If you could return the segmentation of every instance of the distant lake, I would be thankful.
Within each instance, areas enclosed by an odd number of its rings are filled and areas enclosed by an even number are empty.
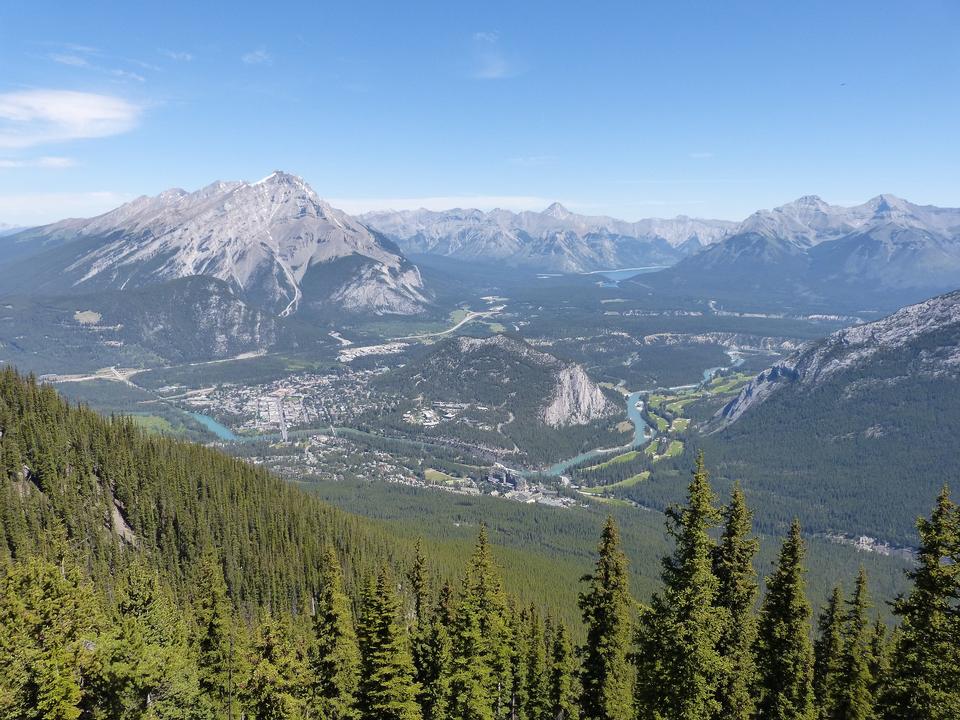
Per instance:
[[[618,287],[620,281],[632,278],[638,275],[655,272],[666,268],[668,266],[648,266],[644,267],[615,269],[594,271],[584,274],[591,275],[599,275],[607,279],[601,284],[605,287]]]
[[[238,439],[237,437],[229,428],[210,417],[201,413],[190,412],[189,415],[196,420],[222,440],[230,441],[234,441]]]

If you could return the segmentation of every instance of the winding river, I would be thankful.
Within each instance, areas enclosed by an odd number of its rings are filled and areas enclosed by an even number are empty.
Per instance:
[[[627,396],[626,403],[627,417],[634,427],[633,441],[617,448],[603,448],[591,450],[552,465],[540,472],[550,476],[558,476],[563,474],[571,467],[575,466],[592,458],[618,451],[625,451],[642,446],[654,436],[653,431],[643,418],[641,409],[642,407],[641,392],[633,392]]]

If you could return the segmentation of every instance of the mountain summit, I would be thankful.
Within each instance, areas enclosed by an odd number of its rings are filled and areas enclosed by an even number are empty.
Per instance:
[[[888,194],[851,207],[831,205],[816,196],[805,196],[777,208],[758,211],[742,222],[730,236],[699,253],[685,259],[650,282],[696,289],[722,297],[748,292],[769,298],[784,293],[809,300],[840,300],[852,307],[863,307],[865,303],[886,308],[957,288],[960,271],[960,209],[918,205]]]
[[[217,181],[193,193],[174,188],[153,197],[141,197],[99,217],[85,220],[67,220],[14,236],[13,241],[29,240],[55,249],[29,259],[35,269],[47,267],[47,283],[79,290],[122,289],[143,286],[190,276],[209,276],[225,281],[242,297],[285,317],[310,304],[330,304],[349,311],[408,314],[419,312],[426,302],[420,273],[395,247],[350,216],[324,202],[302,178],[279,170],[255,183]]]
[[[363,222],[396,242],[405,252],[432,254],[533,268],[540,271],[579,272],[620,267],[673,264],[683,257],[725,237],[737,224],[729,221],[693,219],[681,216],[673,219],[651,219],[629,222],[610,217],[582,215],[572,212],[557,201],[541,212],[497,210],[486,212],[474,209],[454,209],[446,211],[376,211],[359,216]]]

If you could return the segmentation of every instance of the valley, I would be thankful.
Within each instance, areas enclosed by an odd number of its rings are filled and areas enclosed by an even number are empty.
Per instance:
[[[637,271],[598,274],[560,274],[547,278],[520,271],[495,280],[469,273],[460,277],[466,295],[447,301],[454,305],[447,318],[414,325],[404,319],[342,317],[317,334],[321,342],[310,351],[270,350],[213,360],[89,374],[43,376],[69,397],[79,398],[106,412],[132,412],[148,425],[213,444],[272,469],[290,480],[319,488],[332,483],[375,481],[468,496],[488,495],[501,501],[572,507],[622,505],[635,511],[658,506],[635,491],[661,468],[689,464],[688,437],[703,418],[683,412],[692,403],[722,402],[732,397],[747,379],[806,340],[826,334],[843,323],[838,318],[739,313],[712,302],[636,294],[621,285]],[[569,383],[558,397],[561,376]]]
[[[757,384],[752,378],[837,331],[884,317],[891,299],[920,291],[915,284],[857,297],[857,305],[824,290],[812,273],[821,255],[874,232],[894,244],[921,231],[939,240],[952,232],[958,211],[920,206],[886,195],[847,209],[809,196],[735,223],[678,219],[632,223],[575,214],[556,203],[542,212],[382,213],[354,218],[328,205],[299,177],[278,171],[256,183],[218,182],[192,193],[177,189],[136,200],[96,219],[67,221],[6,236],[11,258],[0,290],[8,300],[0,310],[0,358],[102,412],[129,414],[150,431],[210,443],[315,490],[352,483],[405,487],[457,497],[574,509],[619,507],[638,515],[662,512],[679,499],[692,458],[703,448],[718,457],[718,487],[741,481],[771,533],[783,532],[794,513],[817,535],[847,544],[864,534],[882,543],[909,544],[911,516],[869,504],[854,511],[849,485],[832,507],[800,501],[825,483],[806,474],[803,489],[761,479],[772,449],[779,448],[778,467],[819,467],[833,440],[798,426],[769,439],[769,425],[744,432],[755,413],[723,430],[716,414]],[[876,422],[864,437],[887,437],[884,422]],[[777,291],[757,283],[790,274]],[[933,491],[928,484],[914,492],[916,508]],[[30,290],[16,279],[31,274],[38,280]],[[815,427],[842,427],[847,419],[833,419]]]

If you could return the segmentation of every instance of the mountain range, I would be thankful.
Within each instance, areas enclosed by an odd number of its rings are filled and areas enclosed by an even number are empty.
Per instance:
[[[960,271],[960,209],[917,205],[891,195],[880,195],[862,204],[850,207],[830,205],[817,196],[807,196],[772,210],[758,211],[742,222],[728,237],[699,253],[686,258],[656,276],[646,276],[658,289],[672,288],[721,296],[783,297],[803,301],[838,301],[853,305],[880,302],[889,308],[957,288]]]
[[[6,268],[0,291],[39,294],[134,288],[197,275],[225,280],[241,299],[284,317],[305,310],[412,315],[427,310],[432,296],[417,267],[404,256],[432,255],[485,264],[501,264],[543,272],[577,272],[656,265],[669,266],[643,278],[644,284],[662,290],[724,297],[778,299],[789,302],[900,305],[955,288],[960,272],[960,209],[917,205],[889,194],[852,207],[832,205],[816,196],[805,196],[774,209],[758,211],[741,222],[680,217],[629,222],[609,217],[575,214],[556,202],[542,212],[474,209],[379,211],[353,217],[328,205],[299,177],[278,171],[258,182],[216,182],[193,193],[174,188],[153,197],[142,197],[94,219],[73,219],[2,236],[0,247]]]
[[[428,302],[419,271],[393,244],[348,215],[326,204],[301,178],[278,171],[258,182],[216,182],[193,193],[173,188],[153,197],[141,197],[95,219],[72,219],[17,233],[4,239],[4,257],[20,260],[9,267],[2,289],[40,294],[132,289],[192,276],[205,276],[225,281],[243,299],[284,317],[306,309],[321,310],[329,306],[353,312],[407,314],[420,313]]]
[[[629,222],[605,216],[589,216],[573,213],[557,202],[541,212],[524,211],[517,213],[500,209],[485,212],[475,209],[384,211],[371,212],[360,216],[361,221],[387,236],[408,254],[429,254],[489,262],[505,262],[513,266],[556,272],[580,272],[643,265],[669,265],[722,239],[736,227],[736,223],[719,220],[702,220],[682,216],[671,219],[647,219]]]

